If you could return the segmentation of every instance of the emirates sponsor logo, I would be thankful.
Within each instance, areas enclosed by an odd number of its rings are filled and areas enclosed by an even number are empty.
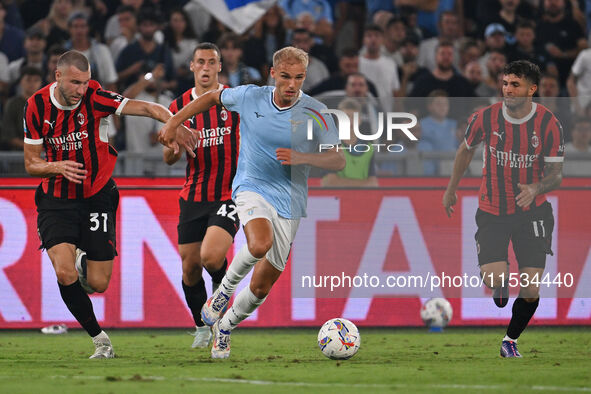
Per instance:
[[[217,127],[215,128],[205,128],[198,130],[199,138],[196,148],[203,147],[208,147],[220,145],[223,145],[224,141],[224,136],[228,135],[232,132],[230,127]]]
[[[507,152],[499,150],[492,146],[489,146],[489,153],[492,159],[496,159],[497,165],[505,166],[509,166],[511,168],[530,168],[537,159],[538,161],[539,154],[524,154],[516,153],[511,150]]]
[[[82,131],[69,133],[65,135],[56,137],[46,138],[46,142],[50,144],[54,150],[58,151],[59,150],[69,151],[82,149],[82,141],[88,137],[88,133],[86,129]]]

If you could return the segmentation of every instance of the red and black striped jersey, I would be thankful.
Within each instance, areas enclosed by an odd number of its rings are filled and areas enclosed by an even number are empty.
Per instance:
[[[484,140],[483,161],[483,178],[480,188],[479,209],[495,215],[508,215],[528,210],[530,206],[523,209],[517,206],[515,198],[520,192],[518,184],[532,184],[540,181],[543,176],[544,163],[562,162],[564,158],[564,139],[562,126],[552,112],[539,103],[532,103],[531,112],[523,118],[515,119],[508,115],[505,105],[499,102],[476,112],[472,116],[465,134],[465,143],[470,150]],[[538,206],[547,200],[543,194],[536,196],[533,205]]]
[[[88,171],[86,180],[78,184],[69,181],[61,175],[43,179],[42,186],[45,193],[56,198],[69,199],[89,198],[101,190],[110,178],[116,162],[117,152],[108,142],[108,116],[112,114],[120,114],[128,99],[116,93],[103,90],[97,81],[91,80],[85,94],[77,104],[70,106],[62,106],[55,97],[56,83],[48,85],[33,94],[26,102],[24,113],[24,123],[25,143],[37,145],[43,144],[48,162],[71,160],[84,164],[84,168]]]
[[[222,105],[213,106],[207,111],[192,117],[185,122],[185,126],[196,130],[199,134],[198,144],[195,149],[196,157],[192,158],[187,153],[186,180],[180,195],[184,200],[193,202],[216,201],[231,199],[232,189],[232,182],[236,172],[240,145],[239,114],[226,110]],[[170,103],[169,109],[174,114],[178,112],[185,106],[198,97],[193,87]],[[220,88],[225,87],[220,84]]]

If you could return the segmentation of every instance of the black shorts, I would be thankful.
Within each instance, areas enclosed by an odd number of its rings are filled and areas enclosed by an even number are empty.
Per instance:
[[[54,246],[61,243],[70,243],[85,251],[89,260],[104,261],[112,260],[117,254],[116,247],[116,212],[119,202],[119,192],[114,181],[110,179],[104,187],[96,194],[90,198],[73,200],[59,199],[46,195],[40,185],[37,189],[35,199],[38,215],[37,223],[39,236],[41,240],[41,248],[49,249]]]
[[[229,200],[209,202],[189,202],[179,197],[180,216],[179,214],[179,224],[177,228],[178,234],[178,244],[184,244],[203,241],[208,227],[213,226],[218,226],[224,229],[233,237],[234,237],[239,228],[239,220],[235,205],[233,201]]]
[[[508,261],[508,254],[509,240],[513,245],[513,249],[520,269],[526,267],[545,268],[547,254],[554,255],[551,249],[552,235],[554,224],[554,219],[551,204],[546,201],[541,205],[526,212],[504,216],[497,216],[478,209],[476,216],[476,221],[478,228],[475,237],[478,255],[479,265],[500,261]]]

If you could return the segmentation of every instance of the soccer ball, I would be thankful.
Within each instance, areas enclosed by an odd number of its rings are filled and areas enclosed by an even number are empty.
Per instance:
[[[423,321],[428,327],[432,327],[443,328],[452,320],[453,310],[451,305],[445,298],[432,298],[425,302],[421,309],[420,314]]]
[[[325,356],[331,359],[336,359],[340,360],[349,359],[357,353],[361,342],[359,332],[356,326],[349,320],[341,318],[334,318],[324,323],[318,334],[318,344],[320,349]]]

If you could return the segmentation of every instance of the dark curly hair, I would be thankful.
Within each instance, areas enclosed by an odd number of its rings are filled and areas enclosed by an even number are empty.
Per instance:
[[[534,85],[539,85],[541,76],[541,72],[539,67],[535,64],[531,62],[524,60],[517,60],[505,65],[503,72],[505,76],[506,75],[513,74],[520,78],[524,78]]]

